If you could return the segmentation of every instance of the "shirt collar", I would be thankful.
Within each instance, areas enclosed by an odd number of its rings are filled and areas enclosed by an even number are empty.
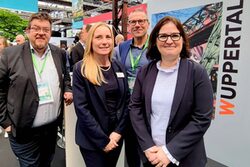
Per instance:
[[[44,54],[42,55],[41,59],[45,58],[45,57],[50,50],[50,48],[48,44]],[[30,42],[31,53],[33,53],[37,56],[38,55],[37,52],[31,44]]]
[[[80,43],[83,47],[85,50],[85,43],[84,43],[79,40]]]
[[[177,64],[174,66],[170,68],[165,69],[167,68],[162,68],[160,65],[161,60],[159,60],[156,64],[158,70],[161,71],[168,73],[175,72],[177,70],[178,70],[180,62],[180,58],[179,57]]]

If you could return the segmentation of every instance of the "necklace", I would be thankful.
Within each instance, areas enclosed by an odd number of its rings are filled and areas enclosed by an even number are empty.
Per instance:
[[[101,67],[101,70],[106,72],[110,70],[111,66],[110,64],[108,67]]]

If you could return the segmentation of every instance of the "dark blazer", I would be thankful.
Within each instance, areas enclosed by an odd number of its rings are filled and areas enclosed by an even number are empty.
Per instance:
[[[70,56],[72,61],[72,65],[73,65],[79,61],[83,59],[84,49],[81,43],[79,41],[72,49],[70,53]]]
[[[5,128],[11,125],[12,129],[13,136],[17,137],[28,129],[32,127],[33,122],[36,115],[39,103],[39,98],[35,75],[29,42],[25,42],[24,44],[16,46],[6,48],[0,58],[0,125]],[[49,44],[51,52],[58,74],[60,84],[59,86],[61,89],[61,113],[63,113],[63,93],[66,91],[71,92],[70,77],[66,70],[66,62],[65,51],[64,51],[57,47]]]
[[[203,136],[210,125],[213,106],[212,88],[206,70],[200,65],[188,59],[181,59],[178,74],[176,87],[171,110],[169,122],[166,131],[166,146],[172,156],[180,162],[180,167],[201,167],[205,166],[207,160],[204,145]],[[147,149],[155,145],[151,135],[151,129],[150,122],[152,110],[151,109],[151,98],[158,71],[156,65],[156,61],[153,61],[139,71],[137,76],[134,88],[134,91],[131,98],[131,102],[129,106],[130,110],[130,118],[135,131],[136,132],[141,149],[145,151]]]
[[[108,124],[108,109],[105,100],[105,94],[103,86],[98,86],[91,83],[85,78],[81,75],[81,70],[82,60],[75,65],[73,75],[73,89],[75,110],[77,115],[76,134],[76,143],[81,147],[90,150],[102,150],[109,143]],[[114,60],[111,65],[111,66],[116,73],[120,91],[122,96],[117,100],[118,105],[117,110],[117,117],[119,123],[115,129],[115,133],[116,132],[123,135],[128,114],[129,93],[126,75],[126,73],[123,67],[118,61]],[[117,73],[123,73],[124,77],[118,77]]]

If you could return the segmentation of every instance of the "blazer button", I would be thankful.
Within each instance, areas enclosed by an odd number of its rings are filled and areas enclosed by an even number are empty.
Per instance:
[[[171,133],[172,131],[172,127],[170,127],[172,126],[168,127],[168,133]]]

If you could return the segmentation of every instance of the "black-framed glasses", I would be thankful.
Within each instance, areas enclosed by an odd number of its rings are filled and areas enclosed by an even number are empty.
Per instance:
[[[29,29],[36,33],[38,33],[42,31],[42,32],[47,34],[48,33],[51,31],[50,28],[43,28],[35,26],[33,27],[32,27]]]
[[[157,37],[159,41],[164,42],[168,40],[168,37],[170,37],[172,41],[176,41],[180,40],[181,36],[180,33],[173,33],[169,35],[164,33],[160,34],[159,33]]]
[[[137,20],[129,20],[128,23],[133,26],[135,26],[138,21],[139,26],[140,25],[144,25],[147,20],[148,22],[148,19],[141,19]]]

